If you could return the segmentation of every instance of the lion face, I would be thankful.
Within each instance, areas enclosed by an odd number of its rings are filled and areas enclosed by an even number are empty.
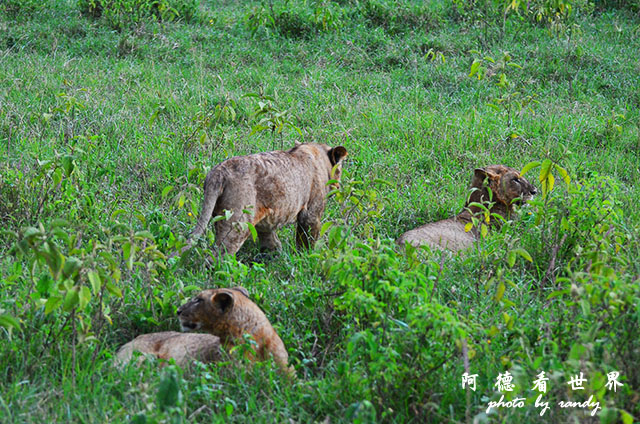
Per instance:
[[[488,186],[492,191],[495,200],[508,206],[515,204],[520,204],[532,199],[537,192],[536,188],[529,182],[525,178],[521,177],[519,172],[513,168],[502,165],[491,165],[484,168],[479,168],[475,170],[474,178],[472,182],[472,187],[482,188],[485,180],[488,180]]]
[[[529,182],[525,178],[521,177],[519,173],[514,170],[511,170],[503,176],[500,183],[502,188],[504,197],[508,204],[513,203],[519,204],[531,200],[537,192],[536,188]]]
[[[342,171],[342,163],[344,159],[347,155],[347,151],[343,146],[339,146],[332,148],[326,146],[324,147],[328,149],[327,154],[329,158],[332,168],[330,176],[330,180],[334,180],[339,181],[341,177]],[[330,189],[339,189],[339,183],[336,182],[330,185]]]
[[[202,291],[187,303],[178,308],[177,312],[181,325],[182,331],[192,331],[199,330],[218,335],[227,320],[228,315],[233,309],[236,300],[236,296],[244,296],[248,297],[248,292],[242,286],[230,289],[211,289]]]

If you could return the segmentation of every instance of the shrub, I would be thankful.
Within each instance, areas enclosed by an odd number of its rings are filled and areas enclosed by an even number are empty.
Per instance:
[[[78,0],[78,7],[83,14],[96,18],[103,18],[107,24],[112,28],[120,30],[140,23],[147,19],[154,19],[162,21],[171,21],[179,19],[189,22],[198,16],[199,0]]]
[[[29,17],[40,10],[47,6],[46,3],[38,0],[3,0],[0,4],[0,13],[5,13],[9,16],[15,18],[19,16],[25,16]]]
[[[640,315],[636,312],[640,301],[640,288],[637,283],[639,268],[636,260],[640,247],[637,228],[628,228],[619,204],[620,188],[614,180],[594,174],[578,181],[572,179],[558,167],[566,184],[554,190],[552,171],[556,165],[547,160],[541,163],[540,179],[543,183],[543,197],[531,203],[532,210],[522,224],[529,227],[522,239],[523,244],[532,255],[541,275],[541,285],[538,289],[546,298],[550,317],[544,324],[523,320],[514,326],[513,333],[518,334],[523,351],[517,362],[533,375],[543,368],[567,376],[578,371],[586,371],[590,374],[588,395],[593,394],[596,400],[606,406],[605,373],[618,370],[624,377],[624,388],[616,397],[616,410],[610,412],[615,416],[626,417],[625,409],[638,413],[633,391],[640,383],[640,378],[635,359],[640,349]]]
[[[393,2],[386,0],[367,0],[360,5],[361,13],[370,25],[384,28],[387,33],[396,34],[414,31],[426,31],[440,26],[440,16],[439,11],[433,9],[434,4],[405,2]]]
[[[373,240],[351,244],[355,240],[341,236],[347,232],[336,226],[329,238],[339,243],[324,252],[323,264],[327,278],[339,294],[335,301],[336,311],[341,311],[347,362],[337,370],[343,380],[359,383],[349,389],[363,401],[370,402],[384,419],[390,409],[426,417],[428,400],[434,396],[436,383],[449,362],[459,354],[458,348],[469,332],[469,327],[454,310],[431,300],[438,273],[438,265],[431,262],[424,263],[417,260],[406,261],[390,240],[382,242]]]
[[[302,4],[286,1],[276,4],[272,2],[268,5],[262,4],[251,9],[245,14],[245,24],[254,35],[260,27],[270,30],[288,38],[301,39],[307,39],[320,32],[326,32],[339,29],[343,26],[342,9],[329,2],[321,1],[310,7],[306,2]]]

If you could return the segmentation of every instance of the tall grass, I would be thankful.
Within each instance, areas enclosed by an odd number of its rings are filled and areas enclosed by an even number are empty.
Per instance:
[[[637,6],[634,2],[573,3],[573,13],[536,19],[533,9],[505,10],[503,2],[347,2],[291,1],[287,2],[165,1],[144,14],[126,14],[127,1],[98,2],[113,14],[96,13],[86,1],[8,2],[0,5],[0,200],[0,422],[247,422],[422,422],[501,421],[546,422],[590,419],[581,409],[559,409],[557,401],[596,399],[602,404],[601,422],[640,418],[638,403],[638,237],[640,81],[637,60],[639,48]],[[190,258],[168,259],[195,224],[205,171],[230,156],[289,147],[297,141],[345,145],[349,152],[341,191],[330,199],[324,220],[332,223],[312,252],[296,252],[292,228],[282,229],[283,252],[258,264],[257,248],[248,243],[236,257],[212,266],[205,258],[213,233],[207,235]],[[174,309],[200,288],[244,285],[281,335],[299,377],[294,383],[280,377],[270,363],[247,367],[224,364],[185,371],[152,363],[119,371],[111,365],[115,349],[140,333],[177,328]],[[407,229],[458,213],[464,203],[473,168],[497,162],[521,169],[534,161],[561,166],[571,178],[568,185],[554,167],[555,189],[520,212],[523,219],[505,224],[463,256],[398,249],[392,240]],[[514,375],[515,397],[527,397],[527,407],[486,412],[488,400],[499,400],[494,378],[508,370]],[[550,377],[550,410],[542,418],[534,407],[533,379],[543,369]],[[286,122],[281,131],[255,131],[260,119],[281,113]],[[459,384],[466,363],[478,376],[478,391],[464,391]],[[584,393],[567,391],[567,380],[582,371],[588,379]],[[617,369],[625,386],[615,393],[606,390],[606,374]],[[537,167],[524,176],[540,185],[541,170]],[[482,79],[472,74],[474,59],[484,69]],[[267,98],[273,108],[265,114],[255,113]]]

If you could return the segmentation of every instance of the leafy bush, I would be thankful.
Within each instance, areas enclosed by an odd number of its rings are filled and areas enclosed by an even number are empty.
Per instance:
[[[330,231],[329,248],[321,253],[323,267],[328,280],[339,295],[335,300],[335,309],[341,313],[347,361],[338,367],[340,378],[353,384],[349,389],[358,398],[373,405],[382,419],[389,419],[391,411],[410,411],[418,417],[428,417],[428,403],[437,390],[434,384],[442,375],[444,365],[460,353],[458,348],[469,333],[469,326],[451,309],[432,300],[438,276],[438,265],[432,262],[421,262],[413,255],[407,262],[392,241],[358,241],[347,235],[345,227],[335,226]]]
[[[307,39],[319,32],[326,32],[336,30],[343,26],[342,15],[342,10],[330,1],[323,1],[310,6],[306,3],[291,2],[287,0],[283,2],[275,4],[271,2],[267,5],[263,4],[254,7],[245,14],[245,23],[253,35],[261,28],[273,31],[288,38]]]
[[[595,1],[596,6],[601,9],[613,9],[611,8],[620,9],[626,9],[636,13],[640,12],[640,0],[601,0],[596,2]]]
[[[382,27],[390,34],[396,34],[414,31],[428,31],[439,26],[440,22],[440,17],[439,12],[433,9],[434,4],[429,4],[429,2],[399,2],[384,0],[366,0],[360,6],[360,12],[370,25]]]
[[[199,0],[78,0],[78,7],[83,14],[97,18],[102,17],[111,28],[118,29],[122,29],[139,24],[145,20],[151,18],[163,21],[171,21],[179,19],[189,22],[198,16]]]
[[[377,188],[383,181],[366,184],[345,177],[340,188],[333,192],[340,207],[339,218],[333,223],[324,224],[323,231],[328,231],[328,247],[318,254],[325,277],[337,295],[334,302],[342,327],[342,349],[346,351],[346,361],[338,365],[339,378],[353,398],[359,400],[349,408],[352,418],[359,417],[390,419],[393,410],[423,418],[428,416],[428,402],[437,390],[430,382],[437,381],[444,364],[452,360],[469,333],[469,326],[454,310],[435,301],[434,297],[441,266],[433,261],[419,261],[415,249],[410,249],[405,258],[393,241],[377,239],[376,219],[380,217],[385,207]],[[359,233],[365,238],[355,238]]]
[[[531,1],[515,0],[453,0],[454,7],[451,13],[459,19],[467,20],[481,24],[484,30],[484,42],[489,39],[489,28],[501,26],[501,31],[504,35],[507,23],[521,20],[546,26],[558,34],[574,31],[572,27],[576,25],[576,15],[590,15],[593,11],[593,3],[588,0],[535,0]]]
[[[640,316],[636,313],[640,300],[640,288],[636,281],[639,270],[636,259],[640,250],[637,229],[628,228],[618,201],[620,189],[615,181],[595,174],[578,181],[571,179],[565,171],[549,160],[529,164],[525,169],[540,165],[540,180],[543,184],[543,198],[531,202],[531,211],[522,224],[528,227],[522,239],[523,246],[532,254],[533,260],[542,275],[543,285],[538,288],[545,296],[552,318],[543,325],[528,321],[520,321],[511,328],[524,348],[516,362],[534,376],[542,368],[568,376],[578,371],[589,371],[590,377],[589,394],[606,406],[605,373],[618,370],[626,378],[620,399],[616,399],[617,410],[612,410],[613,416],[626,416],[625,408],[633,412],[635,405],[631,388],[639,386],[640,379],[635,360],[640,349]],[[554,170],[558,171],[565,182],[560,189],[554,189]]]
[[[40,10],[48,6],[45,2],[37,0],[5,0],[2,2],[0,2],[0,13],[5,13],[9,16],[15,18],[20,16],[24,16],[29,17]]]

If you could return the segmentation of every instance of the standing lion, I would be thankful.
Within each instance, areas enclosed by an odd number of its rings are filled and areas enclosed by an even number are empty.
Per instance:
[[[309,143],[297,145],[288,151],[275,151],[234,157],[224,161],[209,171],[204,184],[204,197],[201,212],[196,226],[189,239],[187,247],[204,233],[212,216],[225,215],[225,211],[233,212],[229,219],[216,220],[215,224],[217,253],[235,254],[250,235],[249,223],[255,227],[261,248],[275,251],[282,246],[275,232],[284,225],[296,222],[296,247],[312,248],[321,228],[321,218],[330,188],[327,182],[340,179],[342,162],[347,154],[346,148],[339,146],[334,148],[321,144]]]

